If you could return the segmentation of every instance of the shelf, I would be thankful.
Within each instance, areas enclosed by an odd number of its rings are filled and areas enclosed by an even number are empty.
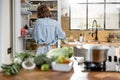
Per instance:
[[[53,8],[49,9],[51,11],[57,11],[57,9],[53,9],[55,8],[51,9]]]
[[[21,36],[17,38],[24,39],[34,39],[31,37],[24,37]]]
[[[36,17],[30,17],[30,19],[34,20],[38,18]]]
[[[29,4],[28,0],[27,2],[21,3],[21,7],[31,7],[32,6],[30,2]]]
[[[31,20],[36,20],[38,18],[33,18],[35,17],[31,18],[29,19]]]
[[[31,5],[28,1],[24,0],[21,4],[21,14],[24,15],[31,15],[33,13],[29,11],[29,7],[31,7]]]
[[[37,9],[30,9],[31,12],[37,12]],[[52,13],[52,11],[57,12],[57,9],[48,9],[51,11]]]
[[[31,52],[36,52],[36,50],[26,50],[24,51]]]
[[[29,11],[21,8],[21,14],[24,15],[32,15],[32,12]]]

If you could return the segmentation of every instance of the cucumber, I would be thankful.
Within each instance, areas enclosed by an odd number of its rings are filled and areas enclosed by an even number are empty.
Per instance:
[[[14,67],[11,67],[10,72],[12,74],[16,74],[16,73],[13,68]]]
[[[14,64],[12,67],[16,74],[18,73],[18,70]]]

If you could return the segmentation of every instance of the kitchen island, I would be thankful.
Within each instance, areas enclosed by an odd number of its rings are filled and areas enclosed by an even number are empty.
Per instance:
[[[50,70],[48,71],[44,71],[44,72],[37,68],[34,70],[29,71],[27,70],[23,70],[25,69],[20,70],[20,71],[17,75],[11,76],[7,76],[2,73],[0,73],[0,80],[120,80],[120,72],[104,72],[100,71],[102,72],[98,71],[87,71],[85,72],[81,71],[81,70],[80,66],[76,66],[76,68],[73,64],[73,69],[69,72],[62,72]],[[76,46],[76,44],[74,45],[75,44],[70,44],[67,46],[71,45],[69,46]],[[106,45],[112,46],[115,44],[107,44]],[[77,45],[82,45],[80,44],[79,44]],[[118,43],[117,45],[119,45]],[[75,64],[75,61],[74,62]],[[76,63],[77,65],[77,62]]]
[[[36,70],[29,71],[25,70],[21,70],[19,74],[12,76],[6,76],[2,73],[0,73],[0,80],[120,80],[120,75],[119,77],[120,73],[118,72],[81,72],[77,73],[79,72],[74,73],[73,70],[69,72],[58,72],[50,70],[50,71],[43,72],[38,69],[34,69]]]
[[[22,69],[21,71],[20,69],[20,71],[17,75],[7,76],[3,73],[0,73],[0,80],[69,80],[73,73],[73,70],[69,72],[59,72],[51,70],[47,71],[43,72],[45,71],[42,71],[39,69],[32,70],[30,71]]]
[[[120,80],[120,72],[104,72],[100,71],[102,72],[96,71],[86,71],[86,72],[84,71],[83,73],[82,68],[79,64],[78,66],[78,62],[74,61],[73,67],[69,72],[53,71],[52,69],[48,71],[41,71],[41,70],[37,68],[33,70],[29,71],[31,70],[23,70],[25,69],[20,70],[20,72],[16,75],[11,76],[7,76],[3,73],[0,73],[0,80]]]

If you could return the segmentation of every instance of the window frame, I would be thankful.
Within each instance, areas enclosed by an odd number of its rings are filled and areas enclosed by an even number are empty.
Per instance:
[[[103,26],[104,30],[120,30],[120,13],[118,14],[119,16],[119,24],[118,22],[119,26],[118,25],[119,29],[106,29],[106,14],[107,16],[106,12],[107,10],[106,9],[106,5],[109,4],[120,4],[120,2],[106,2],[106,0],[103,1],[105,2],[88,2],[88,0],[87,1],[86,3],[85,2],[83,3],[74,3],[76,4],[86,4],[86,24],[86,30],[90,30],[88,28],[88,17],[89,19],[88,12],[88,5],[91,4],[103,4],[104,6],[104,15],[102,16],[104,16],[103,20],[104,18],[103,22],[104,21],[103,25],[105,26]],[[69,8],[69,15],[70,13],[69,22],[69,29],[72,30],[81,30],[79,29],[71,29],[71,7],[72,3]]]

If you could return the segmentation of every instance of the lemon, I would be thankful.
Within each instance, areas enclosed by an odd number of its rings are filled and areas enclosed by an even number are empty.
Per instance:
[[[61,63],[65,60],[65,56],[59,56],[58,59],[60,62]]]
[[[56,63],[61,63],[61,60],[60,59],[56,59]]]

